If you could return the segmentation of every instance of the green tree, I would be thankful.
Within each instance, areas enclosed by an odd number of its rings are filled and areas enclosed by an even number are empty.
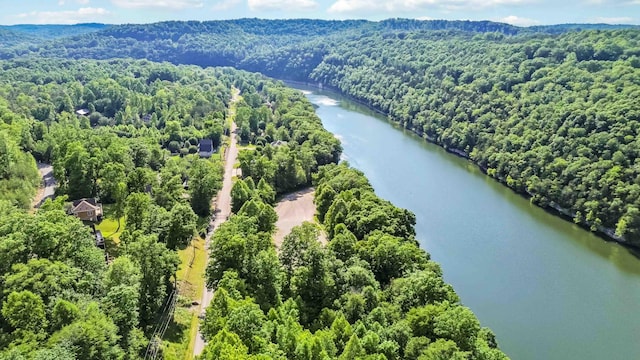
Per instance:
[[[50,343],[55,346],[60,345],[67,346],[74,351],[75,358],[82,359],[96,360],[119,359],[123,359],[124,353],[118,344],[119,338],[117,334],[117,328],[113,323],[100,309],[97,303],[92,302],[87,305],[79,320],[63,328],[51,336]]]
[[[140,283],[140,291],[139,306],[140,322],[143,327],[152,324],[157,312],[161,307],[173,286],[171,280],[176,273],[179,262],[178,256],[174,251],[168,250],[164,244],[158,242],[155,236],[138,235],[128,247],[127,254],[140,269],[141,278]]]
[[[29,291],[23,291],[19,292],[11,292],[2,306],[2,315],[9,325],[15,329],[21,331],[27,331],[35,333],[43,332],[46,328],[47,324],[47,320],[45,314],[45,307],[42,299],[37,295]]]
[[[125,211],[126,217],[127,229],[132,232],[138,230],[146,229],[149,223],[151,200],[147,194],[143,193],[132,193],[127,198]]]
[[[211,200],[221,187],[222,169],[220,163],[214,163],[204,159],[199,159],[194,161],[189,172],[189,187],[191,198],[191,206],[194,212],[200,216],[206,216],[210,215],[211,207]]]
[[[177,203],[172,207],[170,214],[170,224],[167,237],[167,244],[170,249],[175,249],[179,246],[188,245],[195,233],[196,227],[197,217],[189,205],[182,203]]]
[[[125,177],[125,165],[118,163],[107,163],[102,168],[100,172],[99,187],[102,201],[108,203],[116,203],[118,199],[120,190],[119,185]]]
[[[252,196],[252,192],[247,185],[243,180],[239,180],[234,183],[231,192],[232,212],[238,213],[242,207]]]

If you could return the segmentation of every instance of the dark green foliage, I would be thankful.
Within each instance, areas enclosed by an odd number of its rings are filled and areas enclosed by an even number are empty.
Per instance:
[[[467,308],[462,307],[452,287],[444,282],[439,266],[429,260],[429,255],[419,248],[414,238],[415,215],[377,197],[364,175],[345,164],[302,169],[301,178],[312,179],[317,188],[315,200],[325,229],[309,222],[295,228],[284,239],[277,256],[270,237],[276,217],[264,194],[270,181],[279,192],[293,188],[298,158],[304,156],[307,146],[293,143],[306,123],[291,124],[289,142],[263,146],[240,153],[240,162],[245,178],[237,181],[232,190],[233,205],[238,214],[231,217],[213,235],[207,272],[207,285],[215,290],[213,301],[207,309],[202,329],[209,342],[204,357],[300,359],[412,359],[454,357],[470,359],[480,359],[503,356],[492,337],[481,331],[478,321]],[[305,106],[293,104],[277,108],[280,115]],[[325,248],[319,241],[323,229],[329,234],[330,244]],[[250,122],[251,113],[247,108],[245,121]],[[255,134],[248,132],[249,140]]]
[[[206,216],[210,215],[211,209],[210,203],[212,198],[221,187],[222,171],[222,167],[209,161],[203,159],[199,159],[194,161],[189,171],[189,187],[191,198],[191,206],[194,212],[200,216]]]
[[[640,208],[640,191],[637,187],[638,115],[634,100],[638,98],[639,30],[635,27],[596,25],[565,25],[522,28],[485,21],[424,21],[393,19],[375,23],[363,21],[334,22],[305,20],[279,21],[245,19],[225,22],[187,22],[116,26],[98,32],[61,40],[29,49],[40,56],[83,58],[133,57],[202,65],[230,65],[278,77],[320,83],[357,99],[389,116],[392,120],[455,153],[472,160],[490,175],[516,191],[531,197],[533,203],[558,210],[581,225],[635,245],[640,243],[637,217],[633,209]],[[242,139],[261,145],[276,140],[302,142],[308,140],[318,166],[335,160],[337,152],[308,136],[290,132],[290,120],[299,115],[296,111],[282,112],[282,98],[271,96],[261,99],[248,93],[240,126]],[[302,173],[308,176],[315,166],[299,151],[295,156],[279,155],[277,164],[259,163],[245,164],[242,171],[256,180],[264,177],[279,192],[288,191],[305,183]],[[32,116],[46,122],[68,101],[32,106]],[[157,69],[149,74],[148,80],[174,81],[176,73],[165,69]],[[109,118],[114,109],[106,101],[88,100]],[[177,152],[187,137],[181,136],[171,150]],[[7,49],[4,57],[14,57],[16,49]],[[275,113],[267,110],[272,101],[276,102]],[[109,101],[118,105],[118,97],[108,97]],[[270,126],[271,116],[276,117],[276,123]]]
[[[220,143],[223,123],[233,81],[257,84],[261,77],[228,70],[206,70],[145,62],[118,61],[106,63],[42,61],[3,63],[3,77],[0,83],[0,138],[0,187],[14,194],[1,193],[0,206],[0,358],[31,359],[136,359],[144,348],[167,299],[175,290],[175,276],[179,260],[174,248],[188,244],[195,232],[196,216],[188,202],[185,187],[189,187],[193,208],[208,214],[210,200],[220,187],[222,167],[220,161],[200,159],[196,156],[172,157],[164,149],[171,138],[180,140],[180,146],[190,146],[208,135]],[[104,251],[96,247],[93,230],[65,212],[68,197],[100,196],[110,217],[127,217],[119,242],[109,249],[112,262],[107,264]],[[249,247],[254,247],[249,270],[253,275],[247,283],[251,292],[266,310],[279,302],[279,282],[278,259],[274,251],[252,241]],[[14,206],[27,207],[39,178],[33,156],[52,163],[60,194],[55,201],[47,200],[38,211],[30,215]],[[259,203],[260,228],[272,229],[276,218],[269,204]],[[271,203],[276,195],[269,184],[264,183],[255,191]],[[77,108],[86,108],[93,112],[89,118],[72,114]],[[238,280],[236,293],[249,293],[243,281]],[[239,328],[244,323],[239,312],[232,322]],[[231,277],[223,285],[234,284]]]

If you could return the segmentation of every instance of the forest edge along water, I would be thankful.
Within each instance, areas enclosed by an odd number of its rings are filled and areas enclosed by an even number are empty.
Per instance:
[[[416,232],[419,242],[443,268],[445,279],[455,287],[463,302],[475,312],[484,326],[490,327],[496,334],[500,347],[514,359],[632,359],[640,357],[640,343],[636,340],[640,329],[640,315],[633,310],[640,299],[640,261],[625,248],[615,243],[602,241],[599,237],[532,204],[526,199],[487,176],[475,165],[423,140],[409,131],[391,125],[383,116],[334,92],[295,84],[290,85],[304,91],[314,106],[325,127],[341,139],[344,148],[343,159],[364,172],[380,196],[414,212],[417,218]]]
[[[349,101],[359,105],[376,114],[386,117],[388,122],[394,127],[409,132],[425,141],[439,146],[444,150],[450,153],[470,161],[476,165],[485,175],[490,176],[487,168],[475,163],[471,158],[468,153],[458,148],[443,146],[435,139],[413,128],[404,128],[397,122],[390,120],[387,113],[376,108],[359,99],[344,93],[338,89],[318,83],[319,84],[289,80],[282,80],[288,85],[294,87],[302,87],[335,93]],[[603,240],[616,242],[628,248],[631,253],[640,259],[640,248],[635,246],[629,242],[622,236],[617,235],[615,229],[598,225],[594,225],[588,222],[580,223],[576,224],[591,231],[602,238]],[[536,204],[545,210],[566,220],[572,222],[576,214],[570,210],[562,207],[552,201],[545,206],[541,204]],[[511,190],[528,199],[531,199],[533,194],[527,191],[519,192],[517,190],[510,188]],[[507,186],[507,182],[505,178],[491,177],[505,186]],[[590,229],[591,225],[594,229]]]

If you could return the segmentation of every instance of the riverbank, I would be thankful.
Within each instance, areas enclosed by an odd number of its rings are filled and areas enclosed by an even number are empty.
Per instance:
[[[556,360],[598,359],[611,357],[610,348],[616,348],[616,358],[639,358],[640,348],[633,336],[637,332],[640,316],[628,312],[640,300],[640,261],[625,248],[615,243],[604,241],[592,233],[545,210],[489,177],[474,164],[459,156],[454,156],[440,147],[389,123],[387,119],[332,92],[324,92],[300,86],[311,102],[317,105],[317,113],[326,128],[343,140],[344,158],[355,168],[363,172],[379,196],[416,214],[416,237],[421,247],[428,250],[433,260],[441,264],[446,281],[454,286],[463,302],[477,314],[481,322],[493,330],[502,349],[514,359],[533,360],[541,358]],[[585,339],[600,339],[596,342],[586,342]],[[535,345],[526,339],[536,338]]]
[[[344,93],[338,88],[320,83],[316,82],[303,82],[299,81],[283,80],[286,84],[299,85],[326,91],[334,92],[351,101],[366,108],[371,111],[384,116],[391,125],[409,132],[425,141],[438,146],[448,152],[459,157],[467,160],[478,168],[486,175],[517,194],[528,200],[533,204],[558,217],[564,220],[575,224],[588,231],[593,233],[605,241],[618,243],[626,248],[637,257],[640,258],[640,246],[629,243],[628,240],[615,234],[615,229],[599,226],[596,231],[591,230],[592,224],[585,221],[576,223],[574,220],[575,212],[570,209],[563,208],[551,201],[546,205],[531,201],[534,195],[526,191],[521,191],[508,186],[506,180],[501,178],[492,176],[488,174],[488,169],[474,161],[466,152],[460,149],[445,146],[421,131],[412,127],[406,127],[401,123],[391,118],[389,114],[359,99]]]

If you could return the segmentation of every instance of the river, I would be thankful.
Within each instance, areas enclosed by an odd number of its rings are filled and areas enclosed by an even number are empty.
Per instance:
[[[626,249],[614,243],[605,242],[600,238],[531,204],[527,200],[485,175],[473,164],[390,124],[384,117],[335,93],[295,85],[317,106],[317,113],[326,128],[340,138],[344,148],[343,159],[366,174],[379,196],[414,212],[417,218],[416,232],[419,242],[443,268],[445,280],[452,284],[465,304],[475,312],[483,325],[492,328],[502,349],[513,359],[640,359],[640,312],[634,308],[640,304],[640,261]]]

